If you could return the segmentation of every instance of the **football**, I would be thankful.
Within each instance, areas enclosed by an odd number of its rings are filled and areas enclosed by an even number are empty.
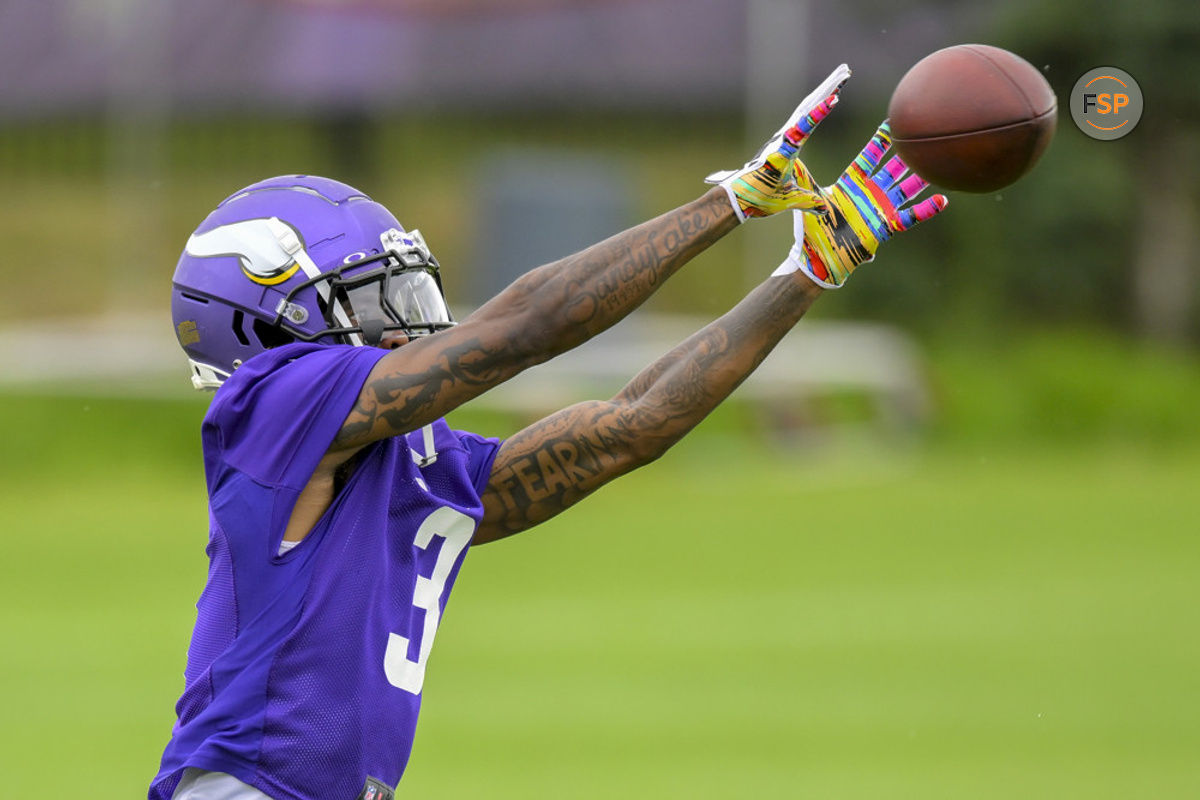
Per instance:
[[[1005,49],[981,44],[962,44],[939,50],[918,61],[898,82],[887,109],[895,149],[910,167],[925,179],[946,189],[980,193],[991,192],[1013,183],[1032,168],[1048,145],[1054,133],[1058,102],[1048,82],[1032,64]]]

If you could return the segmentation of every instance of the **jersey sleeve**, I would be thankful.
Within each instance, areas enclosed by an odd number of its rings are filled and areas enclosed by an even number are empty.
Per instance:
[[[377,348],[299,344],[268,351],[244,363],[219,390],[204,422],[206,445],[221,462],[264,484],[300,490],[306,485],[350,413],[372,368],[387,352]]]
[[[488,483],[493,464],[500,446],[500,441],[497,439],[455,429],[454,433],[467,452],[467,471],[477,495],[482,495]]]

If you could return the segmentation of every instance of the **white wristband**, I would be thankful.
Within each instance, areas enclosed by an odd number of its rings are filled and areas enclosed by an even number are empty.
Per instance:
[[[790,248],[788,256],[771,275],[773,277],[787,275],[799,271],[803,272],[808,278],[818,285],[826,289],[836,289],[841,287],[820,279],[812,273],[807,259],[804,255],[800,244],[796,243]]]

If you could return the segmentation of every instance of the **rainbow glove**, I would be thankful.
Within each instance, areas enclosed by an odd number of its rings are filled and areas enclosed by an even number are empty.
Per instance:
[[[740,222],[745,222],[748,218],[766,216],[788,209],[818,209],[824,201],[812,187],[799,186],[795,181],[799,150],[817,125],[826,117],[837,101],[837,94],[851,73],[847,65],[842,64],[818,87],[802,101],[779,131],[761,147],[757,154],[740,169],[715,172],[706,177],[706,182],[720,185],[727,193]]]
[[[818,193],[825,201],[823,210],[794,212],[794,243],[787,258],[773,274],[780,275],[800,270],[824,288],[840,288],[859,264],[873,260],[879,246],[897,232],[904,231],[942,211],[949,204],[945,195],[935,194],[919,202],[910,202],[928,186],[927,182],[909,168],[897,154],[879,168],[880,163],[891,145],[889,124],[886,120],[833,186],[820,188],[803,164],[798,165],[795,177],[800,189]]]

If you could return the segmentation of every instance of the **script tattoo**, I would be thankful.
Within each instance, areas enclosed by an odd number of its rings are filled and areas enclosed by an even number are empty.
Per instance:
[[[821,292],[805,278],[782,276],[764,283],[730,312],[698,332],[641,372],[611,401],[590,401],[573,406],[530,426],[505,442],[498,455],[484,499],[486,513],[476,541],[488,541],[527,529],[559,513],[613,479],[661,456],[718,405],[757,367]]]
[[[531,426],[506,442],[504,460],[493,468],[488,494],[499,501],[508,532],[514,532],[546,519],[579,500],[613,473],[619,474],[635,466],[624,455],[635,436],[628,421],[622,418],[621,409],[611,403],[595,401],[574,406]]]

